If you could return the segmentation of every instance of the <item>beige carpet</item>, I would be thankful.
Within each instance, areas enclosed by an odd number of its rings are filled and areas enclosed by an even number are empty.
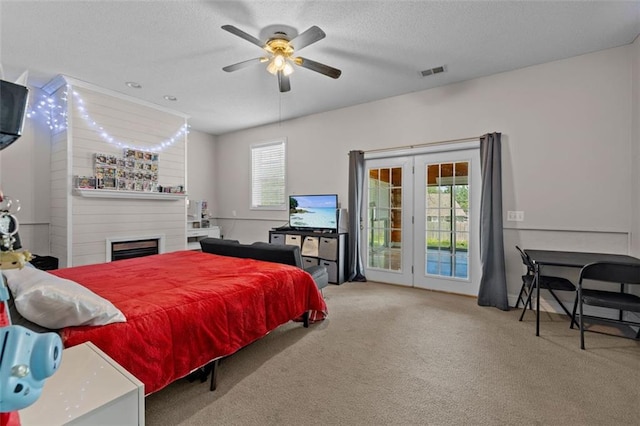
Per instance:
[[[569,329],[566,317],[542,314],[541,337],[535,337],[535,316],[528,312],[523,322],[518,321],[519,311],[504,312],[496,309],[479,307],[473,298],[374,283],[346,283],[324,289],[330,318],[305,330],[299,323],[285,324],[262,339],[221,362],[217,390],[209,393],[208,384],[181,380],[146,398],[146,420],[148,425],[392,425],[499,425],[514,424],[587,425],[640,425],[640,342],[594,333],[585,334],[587,351],[579,350],[579,331]]]

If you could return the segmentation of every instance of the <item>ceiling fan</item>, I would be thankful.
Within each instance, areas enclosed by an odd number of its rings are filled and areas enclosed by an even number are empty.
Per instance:
[[[224,71],[231,72],[259,63],[268,63],[266,68],[268,72],[278,76],[279,92],[287,92],[291,90],[289,76],[294,70],[293,65],[303,67],[335,79],[340,78],[341,70],[329,66],[309,59],[294,55],[294,53],[311,44],[323,39],[326,35],[319,27],[313,26],[296,37],[292,39],[283,31],[277,31],[265,43],[232,25],[223,25],[223,29],[260,47],[266,51],[268,55],[244,61],[224,67]]]

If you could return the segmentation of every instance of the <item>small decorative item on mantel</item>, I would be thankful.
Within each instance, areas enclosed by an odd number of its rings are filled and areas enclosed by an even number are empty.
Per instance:
[[[95,189],[96,187],[96,181],[95,176],[76,176],[75,179],[75,187],[81,189]]]
[[[183,194],[184,192],[184,187],[183,185],[180,185],[176,186],[158,186],[158,192],[176,194]]]

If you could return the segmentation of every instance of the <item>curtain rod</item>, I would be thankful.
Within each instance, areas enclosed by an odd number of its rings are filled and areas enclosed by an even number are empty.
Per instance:
[[[420,144],[401,146],[399,147],[383,148],[363,151],[363,153],[370,153],[379,152],[392,151],[404,149],[411,149],[416,148],[437,145],[441,145],[469,141],[479,140],[481,136],[472,137],[457,139],[446,140],[440,141],[428,142]]]

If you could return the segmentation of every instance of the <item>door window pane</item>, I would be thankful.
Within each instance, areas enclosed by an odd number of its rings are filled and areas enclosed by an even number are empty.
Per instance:
[[[426,233],[426,274],[468,279],[469,212],[468,181],[469,162],[464,162],[427,164],[426,169],[426,209],[425,213]]]
[[[385,168],[369,169],[368,191],[369,197],[369,202],[367,218],[370,232],[368,250],[368,267],[394,271],[401,271],[402,259],[402,234],[403,234],[401,217],[402,213],[402,166],[392,168]]]

